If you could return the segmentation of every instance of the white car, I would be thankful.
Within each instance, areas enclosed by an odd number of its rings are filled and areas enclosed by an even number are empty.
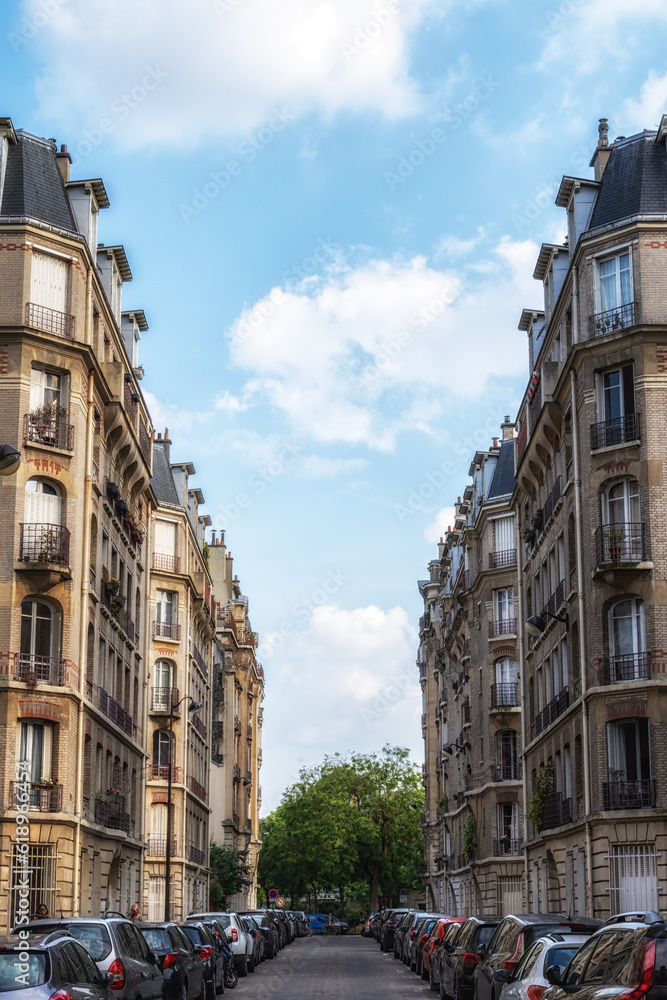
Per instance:
[[[550,985],[545,975],[547,969],[554,966],[563,971],[573,956],[585,942],[589,940],[590,935],[552,933],[538,939],[523,956],[513,973],[503,969],[497,970],[493,978],[498,982],[503,983],[500,1000],[541,1000],[543,994]]]
[[[189,914],[185,922],[196,920],[200,921],[217,920],[224,929],[232,951],[235,966],[239,977],[245,977],[250,972],[255,972],[254,941],[252,936],[245,928],[243,920],[234,911],[210,912],[194,914]]]

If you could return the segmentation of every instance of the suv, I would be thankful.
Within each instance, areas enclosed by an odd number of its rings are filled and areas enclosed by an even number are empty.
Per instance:
[[[222,912],[214,911],[187,915],[185,923],[203,921],[208,926],[213,919],[220,924],[224,930],[231,949],[236,971],[241,978],[247,976],[249,971],[254,970],[253,939],[244,927],[241,918],[233,911]]]
[[[150,922],[142,925],[142,932],[149,946],[158,957],[164,981],[164,1000],[198,1000],[205,995],[206,980],[202,961],[192,942],[174,922]]]
[[[66,918],[43,918],[15,927],[14,933],[26,931],[31,935],[60,931],[64,931],[81,943],[102,972],[110,973],[110,987],[117,1000],[123,1000],[127,997],[133,1000],[163,1000],[163,977],[157,965],[158,958],[150,949],[139,929],[133,922],[121,917],[70,917]]]
[[[0,991],[4,1000],[24,1000],[27,995],[33,1000],[48,1000],[53,996],[85,996],[87,1000],[108,1000],[107,986],[111,979],[110,975],[100,971],[85,948],[71,937],[66,930],[58,930],[44,935],[32,934],[25,958],[21,960],[21,969],[17,968],[18,952],[25,951],[25,938],[13,935],[0,938]]]
[[[645,913],[625,913],[614,916],[605,922],[576,953],[561,976],[556,968],[548,968],[546,978],[553,985],[544,995],[544,1000],[563,1000],[567,997],[595,1000],[602,995],[610,1000],[662,1000],[667,994],[667,926],[659,914],[650,911]]]
[[[473,973],[480,956],[480,951],[492,938],[498,925],[498,920],[485,920],[475,917],[471,917],[465,920],[453,943],[448,934],[434,954],[433,962],[436,963],[437,975],[432,976],[431,983],[436,978],[439,982],[440,996],[446,1000],[473,1000]]]
[[[404,915],[410,911],[406,908],[388,910],[387,918],[383,922],[380,932],[380,936],[379,940],[381,951],[387,952],[393,949],[395,931],[401,920]]]
[[[271,959],[275,957],[277,953],[279,945],[279,933],[277,928],[274,924],[271,914],[267,911],[263,910],[254,910],[250,911],[241,911],[239,915],[245,918],[249,917],[253,917],[259,928],[264,938],[265,946],[264,957]]]
[[[548,933],[566,933],[591,934],[600,927],[601,921],[590,918],[577,918],[573,920],[562,914],[519,914],[507,916],[501,920],[490,942],[484,950],[473,976],[475,993],[475,1000],[499,1000],[502,985],[493,979],[497,970],[503,969],[514,972],[524,952],[539,938]]]
[[[549,985],[546,975],[547,970],[555,968],[561,973],[582,945],[588,941],[590,935],[552,933],[542,936],[526,951],[513,973],[505,969],[497,970],[494,977],[497,982],[504,983],[501,994],[501,1000],[540,1000]]]
[[[403,915],[394,931],[394,939],[393,952],[395,960],[401,958],[403,938],[408,928],[412,922],[412,918],[415,912],[413,909],[408,909]]]

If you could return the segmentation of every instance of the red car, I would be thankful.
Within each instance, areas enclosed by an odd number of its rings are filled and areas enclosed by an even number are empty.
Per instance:
[[[421,954],[421,966],[420,970],[421,980],[429,980],[430,960],[434,951],[438,946],[447,930],[452,924],[459,925],[464,922],[464,917],[444,917],[439,919],[431,931],[430,935],[422,947]]]

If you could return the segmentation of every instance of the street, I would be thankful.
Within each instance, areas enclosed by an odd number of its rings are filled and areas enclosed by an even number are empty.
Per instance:
[[[230,992],[230,997],[265,998],[273,997],[288,1000],[310,1000],[314,997],[329,998],[337,1000],[385,1000],[416,995],[431,996],[427,982],[423,982],[389,954],[380,953],[376,941],[356,935],[301,938],[285,949],[273,960],[265,961],[255,973],[240,981],[236,989]]]

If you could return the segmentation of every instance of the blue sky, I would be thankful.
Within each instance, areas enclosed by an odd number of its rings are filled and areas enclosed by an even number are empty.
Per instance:
[[[103,177],[112,203],[100,220],[100,241],[126,247],[135,280],[125,287],[124,308],[144,308],[151,328],[142,338],[141,357],[156,429],[169,428],[176,460],[192,460],[215,527],[224,528],[251,610],[267,678],[262,781],[267,812],[302,765],[316,762],[327,752],[376,749],[387,740],[410,746],[421,760],[415,626],[420,610],[416,585],[463,489],[473,449],[488,446],[506,412],[514,417],[528,371],[524,337],[516,328],[522,308],[540,306],[540,286],[531,278],[539,244],[562,236],[562,220],[552,201],[562,173],[588,176],[600,116],[609,117],[611,138],[655,127],[667,109],[666,10],[663,0],[546,0],[282,0],[5,0],[2,11],[3,109],[16,126],[67,144],[74,157],[72,177]]]

